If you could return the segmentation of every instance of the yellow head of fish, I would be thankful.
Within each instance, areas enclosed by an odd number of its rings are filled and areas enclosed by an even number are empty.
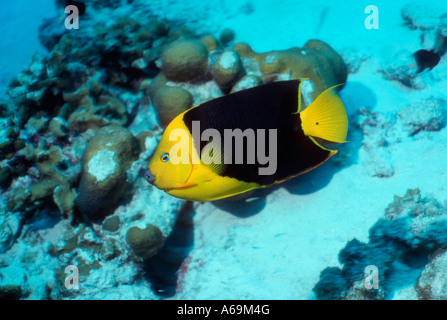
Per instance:
[[[158,188],[167,192],[172,189],[180,188],[184,186],[190,176],[192,169],[192,165],[189,154],[185,155],[180,154],[182,149],[176,147],[182,142],[188,142],[189,138],[186,131],[184,135],[178,128],[183,125],[174,119],[166,129],[145,173],[146,180]],[[180,130],[185,130],[187,129],[185,128]]]

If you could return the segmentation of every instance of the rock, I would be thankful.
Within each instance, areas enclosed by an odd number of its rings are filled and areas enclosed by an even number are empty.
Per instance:
[[[9,166],[5,166],[0,168],[0,187],[5,188],[9,187],[10,184],[12,179],[12,172]]]
[[[169,45],[163,52],[161,57],[162,63],[162,70],[168,79],[175,81],[190,81],[204,74],[208,69],[208,52],[206,47],[198,40],[178,40]]]
[[[21,220],[20,215],[14,214],[10,214],[4,211],[5,212],[0,212],[0,253],[3,253],[9,249],[13,244],[21,229],[21,225],[22,221]]]
[[[152,100],[157,111],[158,117],[160,122],[163,127],[165,127],[178,115],[184,111],[192,107],[193,101],[193,97],[191,93],[185,89],[180,87],[164,86],[159,86],[156,90],[153,96]]]
[[[19,300],[24,294],[24,293],[21,287],[17,285],[6,285],[4,286],[0,286],[0,300]]]
[[[20,133],[21,132],[15,129],[17,128],[11,127],[7,130],[7,137],[11,139],[12,140],[14,140],[19,137]]]
[[[82,171],[78,194],[75,203],[81,213],[93,220],[100,219],[111,213],[128,187],[128,183],[126,183],[127,174],[126,172],[130,167],[133,161],[138,157],[139,151],[138,141],[134,137],[127,129],[119,126],[112,125],[101,128],[88,144],[82,159]]]
[[[422,131],[440,131],[444,126],[446,119],[447,105],[446,100],[430,97],[415,105],[403,108],[399,113],[398,116],[401,120],[406,130],[411,137]]]
[[[159,228],[153,225],[149,225],[144,229],[142,229],[137,227],[133,227],[129,229],[126,235],[127,242],[132,249],[135,254],[143,259],[148,258],[156,254],[161,247],[163,243],[163,235]]]
[[[13,142],[9,141],[6,141],[0,144],[0,161],[3,160],[8,157],[8,155],[14,152],[14,146]]]
[[[118,230],[120,225],[120,220],[119,216],[108,217],[104,222],[102,228],[107,231],[113,232]]]
[[[419,296],[419,299],[428,300],[447,300],[447,254],[445,250],[440,249],[439,252],[435,253],[430,262],[424,269],[416,285],[416,290]]]

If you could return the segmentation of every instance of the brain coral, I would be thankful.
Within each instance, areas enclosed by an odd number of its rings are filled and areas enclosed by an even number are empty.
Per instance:
[[[162,63],[162,70],[168,79],[176,81],[189,81],[202,75],[208,70],[208,51],[204,44],[197,40],[178,40],[169,45],[163,52],[161,57]]]
[[[83,156],[82,163],[82,170],[78,196],[75,201],[76,205],[80,212],[93,220],[100,219],[110,213],[128,187],[128,183],[126,183],[127,171],[139,153],[139,144],[135,137],[126,129],[119,126],[111,125],[100,129],[88,144]]]

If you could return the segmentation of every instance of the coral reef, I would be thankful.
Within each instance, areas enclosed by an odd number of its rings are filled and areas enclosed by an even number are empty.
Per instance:
[[[342,269],[332,267],[321,271],[320,280],[314,288],[318,299],[380,299],[391,298],[398,289],[416,285],[420,293],[435,297],[440,295],[438,287],[431,287],[430,283],[435,282],[433,272],[443,260],[434,258],[424,271],[420,270],[427,264],[429,255],[447,247],[447,208],[437,200],[428,196],[423,196],[419,189],[409,189],[403,197],[396,195],[393,202],[386,209],[384,218],[380,219],[369,231],[369,243],[363,243],[355,239],[347,243],[346,247],[339,253],[339,261],[343,265]],[[377,266],[379,273],[379,289],[369,289],[365,287],[365,268],[371,265]],[[406,278],[402,279],[400,274],[407,274]]]

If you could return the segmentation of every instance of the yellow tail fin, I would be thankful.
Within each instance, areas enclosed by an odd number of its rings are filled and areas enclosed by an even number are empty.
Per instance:
[[[348,127],[348,118],[343,103],[337,94],[333,89],[340,85],[337,85],[328,89],[321,94],[304,110],[300,112],[303,130],[306,135],[323,139],[332,142],[342,143],[347,142],[346,139]]]

